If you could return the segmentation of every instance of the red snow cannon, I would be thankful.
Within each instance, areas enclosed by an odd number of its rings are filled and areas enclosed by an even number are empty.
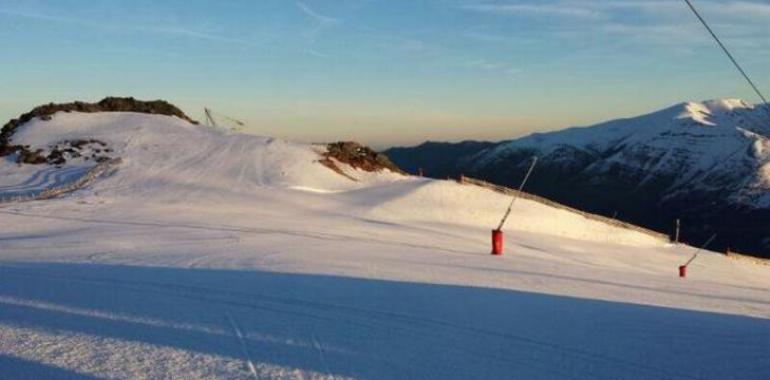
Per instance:
[[[501,256],[503,253],[503,232],[498,229],[496,230],[492,230],[492,250],[491,254],[497,256]]]

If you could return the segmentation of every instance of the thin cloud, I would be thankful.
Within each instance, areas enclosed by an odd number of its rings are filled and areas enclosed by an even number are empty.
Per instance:
[[[335,27],[339,23],[339,19],[324,15],[314,10],[304,3],[302,2],[297,2],[296,4],[299,11],[314,22],[315,24],[311,29],[301,34],[310,42],[308,43],[314,43],[318,35],[319,35],[331,28]]]
[[[409,54],[415,56],[434,56],[439,52],[440,47],[419,39],[392,34],[381,34],[375,37],[383,42],[384,47]]]
[[[302,13],[321,24],[330,25],[336,24],[339,20],[335,18],[329,16],[323,15],[313,10],[309,6],[302,2],[296,2],[297,6]]]
[[[305,49],[301,51],[303,53],[317,58],[321,58],[326,59],[331,58],[330,56],[319,51],[314,49]]]
[[[510,1],[504,2],[478,1],[470,3],[455,4],[455,8],[468,12],[495,14],[499,16],[512,15],[534,16],[532,15],[560,16],[560,22],[549,23],[551,29],[546,28],[539,33],[570,39],[579,39],[587,35],[615,35],[633,39],[638,42],[661,45],[682,44],[707,44],[711,43],[683,2],[676,0],[567,0],[537,1],[527,0],[514,2]],[[739,46],[764,46],[766,37],[762,34],[770,20],[770,3],[743,0],[723,1],[701,0],[697,3],[702,9],[704,15],[725,38],[735,40],[730,43]],[[479,40],[491,42],[517,38],[512,36],[471,33],[466,36]],[[564,22],[565,19],[574,19],[574,22]],[[629,13],[636,16],[629,19]]]
[[[743,1],[737,1],[726,4],[728,5],[723,8],[727,12],[738,12],[742,14],[747,13],[755,15],[761,15],[766,17],[770,17],[770,4],[764,3],[759,3]]]
[[[723,1],[703,0],[696,3],[696,5],[712,16],[718,17],[731,16],[743,18],[751,18],[755,19],[762,18],[766,19],[770,17],[770,4],[759,2],[755,2],[742,0],[730,1]],[[656,14],[668,14],[675,13],[686,14],[688,10],[681,1],[651,0],[626,0],[616,1],[601,0],[585,2],[586,6],[607,10],[614,9],[635,9]]]
[[[585,7],[575,6],[564,4],[472,4],[459,6],[459,8],[468,11],[483,13],[488,13],[502,15],[512,15],[521,14],[530,15],[535,14],[548,16],[551,15],[588,18],[596,18],[601,17],[602,13]]]
[[[202,32],[183,28],[159,27],[141,27],[134,30],[144,32],[158,33],[165,34],[186,37],[197,39],[236,44],[254,47],[264,46],[262,42],[248,40],[237,38],[229,37],[221,35]]]
[[[537,15],[537,14],[578,18],[611,19],[617,12],[638,11],[666,19],[688,16],[687,9],[681,1],[672,0],[555,0],[553,1],[534,1],[496,2],[484,1],[459,4],[457,8],[467,11],[505,15]],[[703,0],[698,3],[705,13],[713,17],[761,21],[766,22],[770,21],[770,3],[742,0],[723,1]]]
[[[84,25],[88,23],[76,19],[58,16],[34,13],[5,9],[0,9],[0,14],[22,18],[39,20],[48,21],[52,21],[62,23],[74,23]]]
[[[470,30],[461,34],[462,36],[480,42],[499,44],[497,43],[516,44],[530,44],[539,42],[541,39],[528,36],[522,36],[518,35],[514,36],[500,33],[493,33],[474,30]]]
[[[484,59],[479,59],[466,62],[466,66],[471,68],[475,68],[489,71],[502,69],[507,66],[503,64],[498,62],[491,62]]]
[[[181,27],[161,27],[140,25],[111,24],[95,22],[87,20],[57,15],[27,12],[5,9],[0,9],[0,15],[43,21],[49,21],[64,24],[76,25],[82,27],[94,29],[114,31],[124,31],[165,35],[183,37],[187,38],[255,47],[262,46],[262,42],[255,41],[232,37]]]
[[[475,59],[464,62],[460,65],[470,69],[483,71],[488,73],[497,74],[507,77],[512,77],[522,72],[521,69],[506,63],[491,61],[484,59]]]

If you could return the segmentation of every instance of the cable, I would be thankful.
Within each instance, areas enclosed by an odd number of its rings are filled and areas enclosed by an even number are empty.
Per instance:
[[[691,0],[684,0],[688,6],[714,39],[731,61],[742,75],[747,81],[762,101],[767,112],[770,113],[770,105],[765,97],[747,73],[742,67],[720,39],[695,7]]]

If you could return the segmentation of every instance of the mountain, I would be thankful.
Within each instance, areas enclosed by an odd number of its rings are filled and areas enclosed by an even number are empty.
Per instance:
[[[527,187],[528,191],[583,210],[617,218],[670,234],[676,219],[682,220],[682,239],[698,246],[714,234],[718,235],[712,248],[721,250],[730,249],[770,257],[770,167],[770,115],[769,110],[734,99],[684,103],[643,116],[606,122],[593,126],[532,135],[490,145],[465,143],[441,145],[432,144],[408,148],[395,148],[384,152],[398,165],[405,168],[430,167],[436,169],[425,174],[441,178],[462,174],[509,186],[518,186],[533,156],[539,157],[539,163]],[[465,150],[459,157],[456,152]]]
[[[0,375],[4,379],[416,379],[692,379],[768,379],[770,359],[765,355],[770,327],[770,267],[757,260],[704,251],[688,267],[687,278],[679,278],[677,269],[693,255],[694,247],[669,244],[665,237],[528,196],[519,198],[505,227],[505,255],[490,256],[490,233],[511,201],[511,194],[472,184],[404,175],[383,157],[356,143],[306,144],[200,126],[177,115],[144,112],[136,111],[60,111],[33,116],[7,133],[9,153],[0,158]]]
[[[464,160],[476,153],[484,149],[494,146],[496,144],[488,142],[466,141],[458,143],[426,142],[414,148],[392,148],[386,151],[386,156],[398,157],[399,162],[398,166],[404,170],[411,173],[418,173],[421,169],[425,175],[436,175],[455,172],[455,168],[461,167],[465,164]]]

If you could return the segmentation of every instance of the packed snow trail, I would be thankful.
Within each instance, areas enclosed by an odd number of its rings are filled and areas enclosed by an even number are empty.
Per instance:
[[[671,246],[647,235],[610,226],[522,198],[517,202],[506,230],[506,256],[489,257],[489,231],[511,199],[490,191],[449,182],[404,177],[391,173],[368,173],[345,167],[355,182],[317,163],[319,147],[209,130],[166,117],[116,113],[81,115],[73,113],[26,125],[18,138],[28,144],[41,146],[64,139],[87,137],[107,141],[123,161],[117,172],[85,189],[58,199],[0,206],[0,379],[49,378],[74,379],[120,378],[251,379],[333,378],[338,379],[510,379],[764,379],[770,377],[770,266],[704,251],[691,266],[687,280],[677,278],[676,268],[695,252],[693,247]],[[29,177],[45,167],[21,167]],[[16,176],[0,187],[24,182]]]
[[[233,271],[71,264],[18,264],[3,266],[4,290],[0,315],[4,332],[2,352],[77,371],[88,366],[96,376],[134,377],[130,373],[144,373],[154,378],[169,376],[160,371],[172,370],[176,375],[213,373],[217,377],[246,377],[244,366],[230,367],[243,360],[242,350],[249,350],[258,378],[294,377],[301,372],[316,377],[328,371],[340,377],[379,378],[623,378],[761,378],[768,365],[763,349],[769,337],[767,320],[504,290],[308,275],[294,275],[254,271]],[[242,326],[247,348],[241,348],[236,335],[220,317],[222,309],[229,309]],[[77,338],[97,342],[78,345],[66,360],[50,355],[51,345],[65,345]],[[160,361],[181,351],[190,356],[176,368],[156,368]],[[147,347],[159,352],[157,360],[146,359],[138,369],[133,352]],[[99,363],[111,363],[128,354],[126,368],[100,367]],[[17,343],[28,339],[42,344],[18,350]],[[316,349],[318,342],[322,342],[327,360]],[[49,336],[52,331],[66,339]],[[80,293],[88,288],[88,299]],[[18,300],[36,300],[21,304]]]

